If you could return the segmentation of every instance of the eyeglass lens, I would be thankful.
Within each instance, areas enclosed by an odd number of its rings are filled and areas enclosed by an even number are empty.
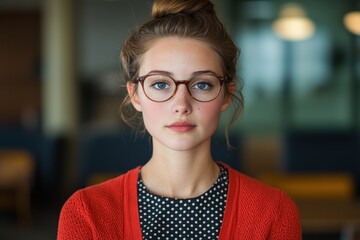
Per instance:
[[[183,83],[186,84],[188,90],[191,96],[196,100],[205,102],[214,100],[218,95],[221,89],[221,82],[219,78],[213,75],[209,74],[205,74],[199,75],[194,77],[188,81],[181,81],[175,82],[170,76],[158,74],[159,75],[150,75],[146,76],[143,80],[143,87],[144,91],[148,98],[154,101],[160,102],[165,101],[171,98],[175,93],[178,85]]]

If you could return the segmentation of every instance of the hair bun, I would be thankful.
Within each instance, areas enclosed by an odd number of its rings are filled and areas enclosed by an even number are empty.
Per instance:
[[[153,4],[152,11],[152,17],[155,18],[159,18],[174,14],[182,13],[185,14],[189,14],[201,12],[210,14],[214,14],[215,12],[213,3],[208,0],[155,0]]]

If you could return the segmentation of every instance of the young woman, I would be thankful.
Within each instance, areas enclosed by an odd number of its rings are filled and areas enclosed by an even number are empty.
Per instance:
[[[152,136],[153,155],[146,164],[118,177],[103,183],[77,191],[64,205],[60,217],[58,233],[58,240],[85,239],[277,239],[301,239],[301,228],[297,208],[289,197],[281,191],[265,185],[240,173],[224,164],[213,160],[210,149],[211,138],[218,125],[220,115],[234,102],[235,110],[231,123],[242,109],[243,99],[241,93],[236,91],[236,66],[238,50],[214,12],[213,4],[207,0],[155,0],[151,19],[134,32],[124,44],[121,55],[124,77],[127,84],[128,95],[122,106],[122,117],[130,124],[139,123]],[[129,106],[135,111],[129,112]]]

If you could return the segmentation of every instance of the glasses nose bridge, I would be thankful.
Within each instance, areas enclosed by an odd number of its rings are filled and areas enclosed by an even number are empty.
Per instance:
[[[189,89],[188,84],[192,81],[190,80],[174,80],[173,78],[173,82],[174,82],[176,87],[175,90],[174,95],[175,95],[178,89],[179,85],[183,84],[185,85],[188,92],[191,96],[192,96],[192,95]]]
[[[187,88],[188,86],[188,85],[191,80],[173,80],[175,83],[176,87],[177,87],[182,84],[184,84]]]

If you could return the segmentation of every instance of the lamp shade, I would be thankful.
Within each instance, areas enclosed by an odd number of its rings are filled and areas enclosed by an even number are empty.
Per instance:
[[[313,22],[308,18],[307,18],[305,13],[303,9],[300,5],[296,4],[287,4],[282,7],[280,12],[280,16],[273,24],[273,30],[280,38],[291,41],[297,41],[304,40],[310,38],[314,34],[315,30],[315,26]]]
[[[360,11],[354,11],[347,13],[344,17],[343,22],[344,20],[344,24],[347,30],[356,35],[360,35]]]

